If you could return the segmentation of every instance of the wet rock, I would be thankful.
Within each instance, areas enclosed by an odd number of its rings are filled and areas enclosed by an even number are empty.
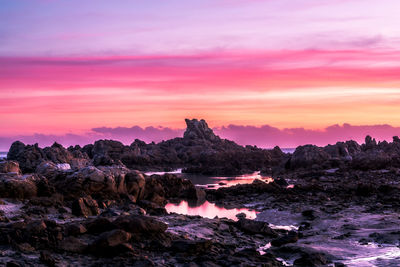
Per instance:
[[[14,260],[12,261],[7,262],[6,267],[19,267],[24,266],[19,263],[21,262],[15,261]]]
[[[60,170],[58,169],[56,164],[50,161],[43,161],[43,162],[39,164],[36,168],[36,173],[41,175],[49,179],[53,178],[57,175]]]
[[[305,254],[303,255],[299,258],[294,261],[294,266],[305,266],[309,267],[320,266],[326,266],[329,262],[326,258],[324,254],[320,253],[308,253],[310,254]]]
[[[146,210],[146,212],[150,215],[166,215],[167,213],[167,212],[164,206],[161,206],[153,202],[147,200],[143,200],[138,203],[142,208]]]
[[[69,236],[62,240],[62,242],[60,242],[59,249],[60,249],[64,251],[75,253],[84,253],[88,247],[88,246],[87,242],[86,242],[81,239],[71,236]]]
[[[158,177],[153,176],[151,177],[147,177],[145,181],[145,186],[144,199],[157,204],[161,206],[165,205],[167,201],[166,202],[165,193],[165,189],[158,178]]]
[[[370,237],[375,243],[382,244],[389,244],[398,245],[400,242],[400,231],[394,231],[396,232],[384,233],[380,233],[376,232],[369,235],[369,239]]]
[[[268,223],[260,221],[256,221],[248,219],[242,218],[240,218],[236,224],[238,228],[242,230],[243,231],[254,234],[260,234],[272,237],[277,237],[278,233],[274,230],[268,226]]]
[[[98,217],[93,220],[88,222],[85,225],[86,230],[87,228],[88,233],[95,234],[113,230],[116,229],[115,223],[114,225],[111,220],[111,219],[103,217]]]
[[[160,176],[154,175],[146,179],[146,189],[145,193],[156,194],[162,196],[166,198],[180,198],[196,200],[203,200],[205,197],[205,192],[201,189],[196,188],[190,180],[177,177],[176,175],[170,174],[165,174]]]
[[[309,220],[314,220],[316,218],[315,211],[313,210],[305,210],[303,211],[302,212],[302,216],[303,216]]]
[[[89,196],[89,197],[80,198],[73,202],[72,207],[72,213],[77,216],[82,216],[86,217],[100,214],[100,210],[96,201],[94,200]]]
[[[287,186],[289,185],[285,179],[283,178],[277,178],[279,179],[274,179],[275,183],[281,186]]]
[[[121,216],[116,219],[113,223],[120,229],[122,229],[130,233],[139,233],[148,234],[161,233],[165,232],[168,226],[164,223],[153,218],[148,216],[138,215],[132,215],[128,216]]]
[[[46,265],[51,267],[56,265],[56,261],[53,257],[49,251],[41,251],[39,260]]]
[[[70,224],[65,227],[65,235],[70,236],[77,236],[86,233],[87,231],[86,227],[79,223],[73,223],[75,224]]]
[[[119,229],[118,229],[103,233],[90,245],[89,250],[92,253],[101,256],[112,256],[127,252],[133,252],[133,247],[126,243],[131,239],[131,234]]]
[[[171,250],[178,252],[182,252],[190,254],[194,254],[205,253],[209,250],[212,245],[212,241],[210,240],[188,240],[184,239],[180,240],[176,240],[172,242]]]
[[[294,231],[289,231],[288,233],[283,236],[278,238],[271,241],[271,245],[278,247],[286,244],[293,243],[297,242],[299,237],[298,238],[298,233]]]

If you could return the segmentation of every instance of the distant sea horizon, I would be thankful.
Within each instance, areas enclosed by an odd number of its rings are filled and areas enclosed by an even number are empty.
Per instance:
[[[7,151],[0,151],[0,159],[6,158],[8,153]]]

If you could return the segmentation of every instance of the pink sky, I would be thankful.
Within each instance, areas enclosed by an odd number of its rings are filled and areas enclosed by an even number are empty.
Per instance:
[[[377,2],[370,0],[306,0],[262,1],[258,0],[210,1],[147,1],[143,2],[109,1],[98,1],[96,6],[82,1],[6,1],[1,2],[0,12],[3,22],[0,26],[0,137],[27,136],[38,134],[63,136],[67,134],[90,135],[92,128],[101,127],[161,126],[182,130],[185,117],[205,118],[213,127],[233,125],[272,126],[282,130],[297,127],[320,131],[331,125],[348,123],[352,125],[383,125],[400,126],[400,21],[398,17],[400,2],[394,0]],[[396,134],[397,128],[388,127],[383,135],[388,136]],[[322,134],[316,142],[331,142],[332,138]],[[358,127],[349,136],[364,134]],[[297,132],[299,140],[306,141]]]

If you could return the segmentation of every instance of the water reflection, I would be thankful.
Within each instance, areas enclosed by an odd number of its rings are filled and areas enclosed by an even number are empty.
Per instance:
[[[274,182],[273,178],[269,176],[265,176],[261,175],[259,171],[253,173],[241,175],[233,176],[211,176],[199,174],[182,173],[182,169],[178,169],[173,171],[167,172],[145,172],[145,174],[149,176],[152,175],[162,175],[167,173],[174,174],[182,178],[189,179],[192,183],[198,187],[213,189],[217,189],[223,187],[228,187],[239,184],[251,184],[254,180],[258,179],[263,181],[267,183]]]
[[[254,172],[254,173],[235,176],[208,176],[196,174],[182,174],[182,177],[186,178],[192,181],[192,183],[199,187],[205,188],[216,189],[223,187],[228,187],[233,186],[239,184],[251,184],[254,180],[258,179],[268,183],[273,181],[273,178],[266,176],[261,175],[260,172]]]
[[[180,214],[188,215],[192,215],[192,216],[196,215],[208,218],[212,218],[216,217],[223,218],[223,217],[234,220],[237,220],[236,215],[240,213],[246,214],[246,218],[252,219],[256,218],[257,212],[253,210],[251,210],[244,208],[238,209],[236,208],[232,209],[228,209],[220,207],[213,203],[206,201],[200,205],[195,205],[186,201],[182,201],[178,204],[174,203],[168,203],[165,207],[168,212],[172,212]]]
[[[144,174],[149,176],[153,175],[157,175],[172,174],[182,174],[182,169],[175,169],[177,170],[170,171],[164,172],[166,171],[161,171],[149,172],[145,172]]]

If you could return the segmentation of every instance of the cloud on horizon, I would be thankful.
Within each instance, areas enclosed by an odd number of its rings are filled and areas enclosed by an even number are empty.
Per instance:
[[[214,132],[221,137],[232,140],[242,145],[257,145],[258,147],[271,148],[277,145],[283,148],[291,148],[306,144],[313,144],[322,146],[352,139],[362,144],[366,135],[370,135],[380,141],[384,140],[391,141],[393,136],[400,135],[400,127],[395,127],[387,124],[379,125],[364,125],[358,126],[347,124],[340,125],[336,124],[327,127],[321,130],[314,130],[302,128],[289,128],[281,129],[268,125],[257,126],[231,125],[214,128]],[[136,139],[142,140],[148,143],[153,141],[157,142],[183,136],[184,129],[176,129],[165,127],[149,127],[143,128],[139,126],[117,128],[103,127],[94,128],[88,133],[79,135],[79,134],[52,135],[40,134],[10,137],[11,136],[0,137],[0,151],[7,151],[14,140],[19,140],[27,144],[39,143],[40,147],[48,146],[55,142],[62,143],[65,147],[76,144],[83,145],[91,143],[99,139],[111,139],[120,141],[128,145]]]

